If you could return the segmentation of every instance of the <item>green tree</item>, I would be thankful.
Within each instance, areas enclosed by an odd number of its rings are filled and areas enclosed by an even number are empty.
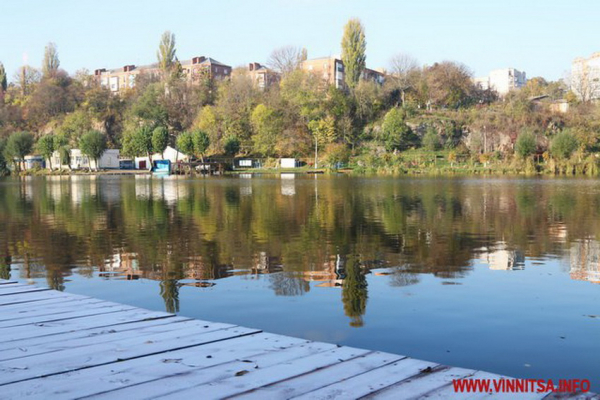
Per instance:
[[[578,148],[579,144],[577,140],[570,132],[566,131],[560,131],[552,140],[550,146],[550,151],[552,155],[558,159],[562,159],[565,160],[571,157],[572,153]]]
[[[9,137],[4,148],[4,154],[6,161],[10,160],[14,162],[15,159],[18,160],[17,166],[18,168],[20,162],[24,169],[24,157],[32,152],[34,142],[34,138],[32,134],[28,132],[15,132]]]
[[[158,127],[153,130],[152,136],[152,145],[153,151],[159,153],[163,154],[168,144],[169,136],[167,129],[163,127]],[[163,157],[164,159],[164,154]]]
[[[440,139],[438,134],[435,128],[430,126],[423,137],[422,142],[423,147],[427,149],[427,150],[434,151],[440,148]]]
[[[152,126],[152,128],[160,126],[169,126],[169,114],[162,100],[165,91],[164,84],[158,83],[153,83],[147,86],[139,98],[135,101],[131,107],[131,113],[142,121],[144,125]]]
[[[6,71],[3,64],[0,61],[0,90],[1,92],[5,92],[7,89],[7,78]]]
[[[202,163],[204,163],[204,157],[209,147],[210,143],[210,139],[207,133],[203,131],[199,130],[195,130],[192,134],[193,146],[195,155],[201,158]]]
[[[521,158],[525,159],[534,154],[537,148],[537,143],[535,135],[529,131],[523,131],[519,136],[516,141],[515,146],[515,151]]]
[[[225,138],[224,143],[224,150],[227,155],[234,156],[240,151],[240,140],[234,135],[230,135]]]
[[[259,104],[255,108],[251,115],[251,122],[254,133],[252,137],[254,148],[254,152],[270,157],[274,154],[278,134],[281,130],[281,120],[277,115],[275,110],[263,104]]]
[[[60,134],[55,134],[57,135],[53,135],[54,143],[53,145],[55,150],[59,152],[60,162],[60,166],[67,165],[70,169],[70,152],[71,148],[70,148],[68,139],[64,136]]]
[[[153,145],[153,130],[147,126],[143,126],[134,130],[126,131],[123,138],[122,143],[123,153],[130,156],[147,156],[149,159],[149,164],[148,168],[151,169],[153,164],[152,158],[152,154],[154,150]]]
[[[55,142],[54,135],[44,135],[39,138],[36,144],[36,148],[40,155],[41,155],[48,160],[50,169],[53,170],[52,163],[52,156],[55,150]]]
[[[98,161],[106,150],[107,146],[107,142],[106,135],[96,130],[93,130],[88,132],[81,137],[79,141],[80,149],[83,154],[94,160],[96,166],[96,170],[99,171],[98,165]]]
[[[56,131],[58,135],[65,139],[71,144],[75,145],[83,135],[92,129],[92,120],[85,110],[79,109],[66,115],[63,121],[59,126]]]
[[[381,137],[387,151],[403,150],[413,143],[414,138],[411,130],[405,122],[405,115],[404,111],[398,108],[392,108],[385,116],[382,126],[382,132]]]
[[[168,77],[175,62],[176,58],[175,35],[169,31],[166,31],[162,34],[157,53],[158,62],[159,66],[163,73],[165,78]]]
[[[190,156],[194,154],[194,142],[192,132],[183,132],[177,137],[176,142],[177,149],[185,155]]]
[[[60,63],[58,56],[57,46],[51,42],[46,45],[44,55],[43,63],[42,68],[42,72],[44,77],[54,77],[58,70]]]
[[[342,60],[344,64],[345,76],[345,81],[349,88],[353,89],[358,83],[366,65],[366,42],[364,28],[359,19],[350,19],[345,26],[341,44],[342,52]]]

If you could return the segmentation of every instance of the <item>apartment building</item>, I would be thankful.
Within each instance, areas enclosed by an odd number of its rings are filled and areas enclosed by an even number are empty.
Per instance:
[[[159,77],[161,73],[158,63],[141,66],[130,65],[126,65],[121,68],[106,70],[108,69],[97,69],[94,74],[101,86],[109,88],[113,92],[118,93],[134,87],[136,80],[140,74],[145,74],[150,77]],[[184,76],[190,82],[198,81],[205,76],[211,79],[228,79],[232,71],[232,67],[209,57],[199,56],[191,59],[180,62]]]
[[[589,58],[577,58],[573,61],[570,82],[571,89],[577,96],[581,100],[586,101],[600,99],[600,52],[592,54]]]
[[[279,73],[257,62],[253,62],[248,64],[248,73],[256,87],[262,90],[271,86],[279,83],[281,77]]]
[[[488,77],[474,78],[473,80],[474,84],[487,91],[488,89],[496,91],[501,97],[506,96],[509,92],[525,86],[527,82],[526,73],[512,68],[505,68],[491,71]]]
[[[333,85],[337,88],[342,89],[346,87],[345,80],[345,71],[343,61],[336,57],[327,57],[303,61],[301,66],[303,70],[313,73],[320,77],[328,84]],[[364,79],[370,80],[383,85],[385,78],[384,72],[366,68],[365,68],[361,76]]]

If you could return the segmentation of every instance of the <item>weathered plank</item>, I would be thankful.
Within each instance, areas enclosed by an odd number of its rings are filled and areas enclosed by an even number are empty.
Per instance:
[[[58,303],[44,304],[40,304],[40,302],[36,302],[32,304],[26,303],[19,306],[21,307],[11,307],[11,313],[0,314],[0,326],[6,322],[26,319],[34,317],[47,317],[53,315],[61,314],[89,307],[97,307],[102,304],[107,305],[111,303],[95,299],[86,299],[84,300],[79,300],[78,304],[74,305],[69,301],[62,301]]]
[[[81,309],[73,309],[62,313],[46,315],[39,315],[31,317],[0,322],[0,332],[7,328],[31,325],[36,324],[37,325],[69,320],[72,319],[85,318],[125,311],[136,310],[136,307],[123,305],[107,305],[102,303],[98,306],[91,304]]]
[[[26,394],[33,399],[42,399],[60,394],[64,397],[79,398],[90,396],[109,399],[120,398],[143,398],[145,393],[160,393],[165,391],[165,378],[173,376],[174,381],[168,380],[169,385],[188,387],[190,382],[198,384],[235,375],[235,373],[258,365],[269,365],[269,361],[275,362],[333,349],[334,345],[319,343],[312,343],[305,340],[270,334],[258,333],[220,342],[207,344],[107,365],[90,368],[44,378],[2,386],[1,391],[15,398],[21,398]]]
[[[50,290],[44,290],[37,292],[33,292],[27,293],[27,296],[23,296],[22,294],[13,294],[4,296],[0,296],[0,307],[7,306],[11,306],[17,304],[30,303],[42,300],[63,298],[65,299],[73,297],[71,296],[77,297],[77,295],[72,295],[54,291]]]
[[[90,347],[101,343],[107,343],[126,340],[136,338],[144,337],[151,341],[156,340],[157,334],[166,334],[170,333],[180,334],[187,329],[198,329],[202,327],[202,332],[227,328],[233,326],[214,323],[208,323],[191,319],[175,320],[177,317],[169,319],[172,322],[164,322],[161,324],[148,324],[148,321],[134,329],[130,329],[118,331],[114,329],[105,329],[96,334],[89,334],[83,337],[74,338],[72,334],[68,342],[64,340],[47,343],[38,344],[33,346],[26,342],[15,348],[3,351],[0,355],[0,361],[10,360],[19,358],[28,357],[82,347],[85,347],[86,353],[89,353]],[[62,353],[61,357],[65,357]]]
[[[116,342],[103,343],[87,346],[83,352],[80,348],[67,348],[59,353],[49,353],[0,362],[0,386],[9,383],[27,380],[50,375],[117,362],[125,360],[184,348],[246,335],[259,332],[253,329],[238,327],[230,327],[223,329],[215,329],[195,327],[175,332],[137,337],[132,339]]]
[[[214,399],[228,397],[282,381],[297,376],[308,373],[368,354],[371,351],[347,347],[340,347],[328,351],[301,358],[297,358],[287,362],[276,364],[266,368],[248,368],[243,375],[231,375],[225,379],[217,380],[201,385],[191,385],[185,389],[173,391],[156,396],[152,394],[149,398],[176,399],[201,396],[205,399]],[[165,385],[172,389],[171,382],[165,380]]]
[[[383,366],[388,365],[406,358],[403,356],[379,352],[374,352],[356,358],[351,360],[324,368],[293,378],[281,381],[277,383],[261,387],[259,390],[253,389],[250,391],[241,393],[237,396],[247,399],[263,399],[267,397],[270,399],[287,399],[298,396],[353,377]]]
[[[62,332],[56,334],[30,338],[19,339],[7,342],[0,342],[0,357],[4,356],[4,352],[8,352],[17,349],[21,351],[32,351],[39,348],[41,353],[49,345],[59,342],[68,343],[81,338],[90,338],[122,332],[147,328],[151,328],[155,326],[170,325],[175,325],[179,322],[192,320],[188,318],[172,316],[161,318],[148,320],[144,319],[121,324],[113,325],[104,327]]]
[[[85,317],[72,320],[59,321],[29,325],[25,327],[13,327],[0,330],[0,342],[4,342],[51,335],[79,330],[83,330],[102,327],[105,327],[137,321],[158,318],[170,317],[170,314],[139,309],[133,309],[131,310],[115,312],[107,315]]]
[[[4,296],[18,294],[22,293],[37,292],[47,291],[51,290],[47,288],[43,288],[32,286],[19,286],[15,287],[10,287],[3,290],[0,290],[0,296]]]
[[[385,366],[378,368],[372,370],[348,379],[343,379],[338,382],[296,397],[300,399],[321,399],[325,398],[346,399],[352,399],[362,397],[417,375],[423,370],[436,367],[438,365],[434,363],[408,358],[406,358]]]

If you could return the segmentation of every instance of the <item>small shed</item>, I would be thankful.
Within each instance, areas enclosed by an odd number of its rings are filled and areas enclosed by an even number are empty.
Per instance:
[[[293,158],[281,158],[280,161],[280,167],[283,168],[294,168],[298,167],[298,163],[297,159]]]

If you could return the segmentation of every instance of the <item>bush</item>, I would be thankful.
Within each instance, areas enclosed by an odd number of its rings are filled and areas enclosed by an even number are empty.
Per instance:
[[[568,159],[577,148],[578,146],[578,141],[572,134],[567,131],[562,131],[555,135],[550,145],[550,151],[553,157],[564,160]]]
[[[339,163],[347,164],[350,156],[350,152],[346,145],[339,143],[332,143],[326,146],[325,153],[325,158],[326,162],[331,166],[329,167],[335,167]]]
[[[537,148],[537,143],[535,135],[529,131],[525,131],[519,135],[515,144],[515,150],[518,155],[522,158],[526,158],[532,155],[536,152]]]
[[[224,149],[226,154],[232,156],[234,156],[239,152],[240,148],[240,143],[239,139],[235,136],[233,135],[229,135],[231,136],[226,137],[224,141]]]
[[[439,149],[440,145],[440,139],[435,128],[431,127],[429,127],[426,132],[422,140],[422,144],[425,149],[432,151]]]

